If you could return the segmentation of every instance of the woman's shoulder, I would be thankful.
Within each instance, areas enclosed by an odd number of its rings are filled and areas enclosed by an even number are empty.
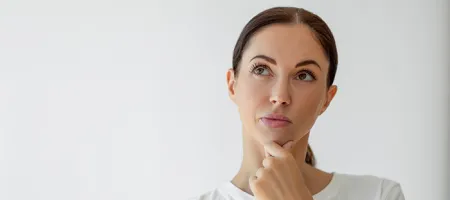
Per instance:
[[[352,174],[338,173],[334,173],[334,177],[332,177],[342,184],[351,186],[356,187],[360,187],[364,188],[367,187],[369,188],[378,187],[386,189],[394,187],[398,187],[400,185],[397,181],[387,178],[381,176],[371,175],[360,175]]]
[[[329,195],[346,196],[369,196],[374,198],[372,199],[391,200],[402,200],[404,199],[402,190],[400,185],[398,182],[391,179],[379,176],[373,175],[362,175],[339,173],[334,173],[332,180],[328,186],[324,190],[320,192],[317,196],[324,195],[331,196]]]
[[[391,179],[387,178],[381,176],[364,174],[360,175],[356,174],[338,173],[334,172],[336,173],[333,173],[333,178],[339,179],[339,181],[344,181],[348,183],[359,183],[378,184],[382,183],[393,184],[397,184],[399,183]]]

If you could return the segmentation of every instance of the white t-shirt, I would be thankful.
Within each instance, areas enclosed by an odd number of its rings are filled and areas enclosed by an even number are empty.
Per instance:
[[[332,179],[328,185],[321,191],[313,196],[313,200],[404,200],[404,196],[400,185],[396,182],[387,179],[366,175],[353,175],[334,173]],[[213,190],[191,199],[189,200],[254,200],[254,197],[243,191],[230,182],[226,182]]]

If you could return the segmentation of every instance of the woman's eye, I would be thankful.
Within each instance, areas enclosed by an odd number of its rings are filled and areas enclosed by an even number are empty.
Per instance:
[[[315,80],[315,77],[309,72],[304,71],[300,73],[299,73],[297,77],[297,79],[305,81],[311,81]]]
[[[259,67],[255,67],[253,71],[254,74],[258,75],[262,75],[264,76],[269,75],[269,71],[266,67],[260,66]]]

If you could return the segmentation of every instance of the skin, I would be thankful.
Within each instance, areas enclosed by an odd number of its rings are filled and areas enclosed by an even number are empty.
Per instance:
[[[320,44],[309,27],[302,24],[273,24],[261,29],[253,35],[243,53],[238,75],[231,69],[227,71],[227,80],[229,97],[238,107],[243,130],[243,161],[240,169],[232,181],[234,185],[260,200],[295,199],[312,199],[312,195],[321,191],[330,181],[333,175],[307,165],[304,160],[306,153],[310,131],[318,117],[326,111],[337,91],[336,85],[327,88],[327,75],[329,68],[329,62]],[[291,123],[281,128],[271,128],[263,124],[260,119],[266,115],[273,113],[282,114],[290,119]]]

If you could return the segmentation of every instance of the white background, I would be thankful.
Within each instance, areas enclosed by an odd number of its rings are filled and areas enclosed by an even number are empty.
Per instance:
[[[185,199],[202,193],[233,177],[241,163],[241,130],[237,110],[228,98],[226,89],[225,72],[231,65],[232,51],[240,31],[250,18],[264,9],[274,6],[296,6],[308,9],[321,16],[330,26],[336,37],[340,60],[336,81],[339,91],[329,110],[317,122],[311,134],[311,143],[321,169],[343,173],[371,174],[399,181],[408,200],[439,200],[450,199],[449,124],[449,4],[448,0],[316,1],[240,1],[200,1],[123,1],[89,0],[79,1],[33,0],[0,0],[0,199],[11,200],[40,199],[44,200],[151,199]]]

